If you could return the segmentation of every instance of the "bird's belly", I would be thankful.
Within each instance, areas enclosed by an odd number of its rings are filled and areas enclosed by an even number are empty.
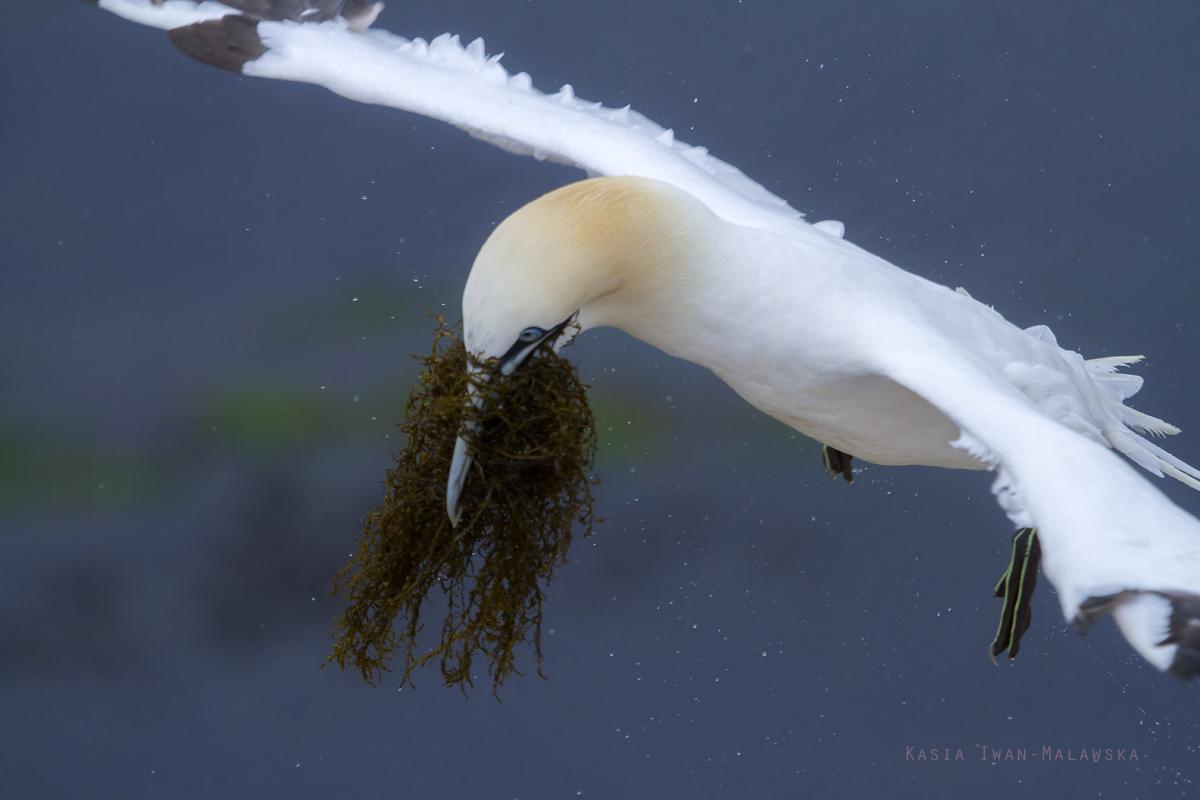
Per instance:
[[[986,469],[987,465],[976,460],[965,451],[949,444],[961,436],[958,427],[936,408],[908,389],[883,376],[863,375],[813,383],[799,383],[788,386],[771,386],[726,379],[734,389],[757,408],[808,436],[862,460],[883,465],[922,465],[964,469]]]

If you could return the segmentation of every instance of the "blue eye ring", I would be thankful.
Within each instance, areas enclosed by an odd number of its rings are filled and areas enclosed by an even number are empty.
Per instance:
[[[531,343],[545,337],[546,331],[538,327],[530,327],[521,332],[517,340],[522,343]]]

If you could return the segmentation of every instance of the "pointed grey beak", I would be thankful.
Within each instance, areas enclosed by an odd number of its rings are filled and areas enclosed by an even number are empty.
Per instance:
[[[472,460],[466,439],[460,435],[456,441],[447,483],[446,508],[452,527],[457,527],[461,514],[461,495]],[[482,404],[483,398],[477,386],[473,380],[468,387],[469,401],[476,409]],[[482,368],[470,362],[467,368],[469,376],[479,372]],[[467,423],[466,428],[470,433],[478,429],[473,423]]]
[[[456,528],[461,516],[461,496],[472,460],[466,439],[460,435],[456,440],[447,484],[446,507],[452,526]],[[556,341],[570,323],[574,321],[575,313],[547,332],[534,328],[540,334],[535,338],[518,340],[500,359],[500,374],[505,377],[511,375],[522,362],[539,346],[546,340]],[[478,409],[484,399],[478,384],[473,379],[468,386],[469,402]],[[467,369],[470,376],[483,370],[469,359]],[[472,432],[478,429],[471,423],[467,423],[467,431]]]
[[[456,527],[459,521],[461,512],[461,494],[472,460],[467,447],[467,443],[460,435],[456,441],[447,487],[446,506],[449,518],[453,527]]]

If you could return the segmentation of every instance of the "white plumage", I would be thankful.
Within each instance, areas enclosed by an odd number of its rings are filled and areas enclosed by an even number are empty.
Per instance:
[[[1177,433],[1176,427],[1123,405],[1143,384],[1140,378],[1118,372],[1141,357],[1086,359],[1060,347],[1045,325],[1021,330],[972,297],[910,274],[844,240],[841,222],[806,223],[798,212],[737,170],[628,108],[609,109],[577,99],[568,85],[552,96],[536,91],[528,74],[509,75],[478,39],[464,48],[455,36],[410,40],[338,19],[317,23],[265,15],[259,0],[251,17],[216,3],[185,0],[98,0],[101,7],[141,23],[172,29],[175,42],[202,60],[249,75],[315,83],[356,101],[386,105],[443,120],[506,150],[579,167],[597,179],[567,186],[528,205],[496,229],[476,260],[463,300],[468,349],[481,357],[503,357],[530,328],[549,332],[569,318],[581,329],[612,324],[674,355],[708,366],[758,409],[843,452],[879,464],[918,464],[997,471],[993,492],[1013,523],[1039,529],[1046,575],[1058,589],[1064,613],[1081,629],[1109,610],[1132,645],[1158,667],[1187,678],[1200,670],[1200,521],[1181,510],[1112,451],[1116,450],[1155,475],[1168,475],[1200,490],[1200,473],[1144,438]]]

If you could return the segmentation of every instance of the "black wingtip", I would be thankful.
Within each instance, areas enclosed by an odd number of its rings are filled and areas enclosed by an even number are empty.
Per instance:
[[[1091,597],[1085,600],[1080,606],[1070,624],[1077,635],[1082,636],[1086,634],[1100,617],[1111,612],[1122,602],[1131,596],[1132,592],[1121,592],[1110,595]]]
[[[1174,644],[1178,647],[1168,673],[1186,682],[1200,674],[1200,596],[1184,592],[1155,592],[1171,603],[1172,611],[1169,622],[1169,635],[1159,644],[1163,645]]]
[[[244,65],[262,56],[268,49],[262,42],[257,33],[257,20],[240,15],[229,15],[219,19],[202,22],[169,30],[168,35],[173,44],[184,53],[200,62],[232,72],[240,74]]]
[[[341,15],[348,21],[350,29],[354,31],[362,31],[371,26],[384,8],[384,3],[373,0],[346,0],[341,10]]]
[[[1187,682],[1200,674],[1200,595],[1177,591],[1151,591],[1126,591],[1110,595],[1090,598],[1082,603],[1072,623],[1072,628],[1082,636],[1100,616],[1111,612],[1120,604],[1136,594],[1154,594],[1167,600],[1172,607],[1168,623],[1168,635],[1159,645],[1177,645],[1173,661],[1166,671],[1173,676]]]
[[[1194,677],[1200,674],[1200,642],[1194,642],[1186,649],[1181,645],[1167,672],[1173,676],[1185,682],[1189,682]]]

